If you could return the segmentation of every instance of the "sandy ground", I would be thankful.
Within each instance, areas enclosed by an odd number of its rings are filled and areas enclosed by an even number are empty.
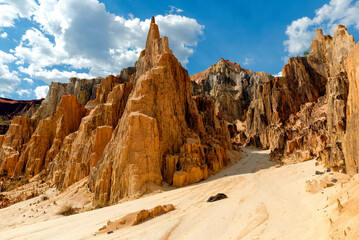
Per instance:
[[[350,202],[348,187],[353,188],[359,184],[359,176],[350,182],[345,174],[335,173],[326,173],[322,175],[315,175],[316,171],[325,171],[319,166],[315,166],[315,160],[297,164],[278,167],[269,161],[269,151],[264,151],[251,148],[243,148],[247,156],[241,159],[239,152],[231,152],[230,156],[234,164],[203,182],[186,187],[153,194],[136,200],[128,201],[112,206],[65,217],[56,214],[60,206],[69,201],[83,201],[79,206],[87,206],[89,202],[84,200],[88,195],[81,187],[83,183],[78,183],[77,188],[58,195],[53,191],[53,196],[49,193],[50,199],[38,202],[41,196],[35,199],[31,199],[0,210],[0,239],[158,239],[272,239],[347,239],[354,239],[359,219],[354,217],[349,207],[356,203],[355,199]],[[110,234],[94,234],[109,221],[116,220],[128,214],[144,209],[149,209],[164,204],[174,204],[175,210],[144,222],[138,225],[120,229]],[[208,204],[207,199],[218,193],[225,193],[229,198]],[[340,199],[343,209],[339,210],[337,199]],[[353,196],[359,197],[359,191],[356,192]],[[52,203],[57,198],[57,205]],[[338,181],[332,184],[334,178]],[[35,212],[40,208],[42,212]]]

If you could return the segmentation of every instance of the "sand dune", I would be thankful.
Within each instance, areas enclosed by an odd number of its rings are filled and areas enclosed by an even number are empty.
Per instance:
[[[173,239],[303,239],[329,239],[329,234],[332,230],[327,216],[328,204],[333,211],[337,210],[332,199],[344,189],[348,180],[342,177],[341,173],[326,173],[322,175],[315,175],[315,171],[325,171],[319,166],[315,166],[315,160],[297,164],[278,167],[269,161],[269,151],[258,150],[253,148],[243,148],[247,156],[239,160],[242,153],[234,152],[230,153],[233,165],[204,181],[184,188],[168,190],[131,201],[126,201],[116,205],[65,217],[56,215],[54,205],[47,206],[47,213],[37,217],[25,218],[20,222],[21,216],[17,216],[17,223],[11,222],[12,218],[28,205],[30,200],[0,210],[0,239]],[[144,222],[135,226],[131,226],[116,230],[110,234],[94,234],[108,222],[118,219],[130,213],[145,209],[149,209],[166,204],[174,204],[175,210]],[[210,203],[206,199],[218,193],[225,193],[229,198]],[[334,178],[341,180],[333,185],[315,184],[315,181],[330,181]],[[308,183],[313,186],[308,189]],[[341,239],[339,234],[336,239]],[[316,191],[310,191],[315,187]]]

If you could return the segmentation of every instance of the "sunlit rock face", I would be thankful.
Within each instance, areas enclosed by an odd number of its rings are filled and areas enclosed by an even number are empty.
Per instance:
[[[359,122],[359,87],[358,89],[359,81],[359,44],[357,43],[345,63],[345,66],[348,74],[349,84],[349,90],[347,111],[347,126],[345,136],[344,147],[344,151],[347,171],[351,176],[359,172],[359,140],[357,131]]]
[[[125,110],[103,155],[96,168],[90,175],[90,187],[95,194],[94,199],[94,205],[101,205],[115,202],[124,197],[137,197],[158,187],[163,180],[178,187],[197,182],[208,177],[212,173],[225,166],[227,162],[225,149],[231,146],[228,138],[221,138],[229,133],[224,124],[216,120],[209,127],[215,129],[216,134],[206,133],[206,127],[203,122],[203,116],[199,113],[196,103],[192,98],[189,75],[169,49],[168,38],[164,37],[160,38],[159,30],[153,18],[144,50],[135,65],[136,69],[135,84],[127,102]],[[205,153],[213,151],[212,155]]]

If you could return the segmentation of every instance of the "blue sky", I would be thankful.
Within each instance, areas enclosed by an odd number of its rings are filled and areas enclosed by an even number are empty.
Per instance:
[[[322,28],[325,34],[332,34],[334,27],[338,24],[344,24],[357,41],[359,35],[359,0],[326,0],[274,1],[261,0],[253,1],[201,1],[197,0],[187,1],[182,0],[162,1],[114,0],[0,0],[0,96],[16,99],[32,99],[46,96],[48,85],[53,81],[67,82],[70,77],[88,78],[100,76],[105,77],[110,74],[118,75],[121,69],[133,65],[144,46],[150,17],[156,15],[156,21],[159,25],[161,34],[169,37],[170,48],[191,74],[202,71],[218,61],[221,57],[238,63],[244,68],[278,74],[289,57],[300,55],[305,50],[310,48],[310,42],[314,37],[315,28]]]

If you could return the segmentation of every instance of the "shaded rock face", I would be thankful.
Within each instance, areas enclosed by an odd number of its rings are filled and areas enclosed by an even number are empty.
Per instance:
[[[316,73],[310,66],[305,58],[296,57],[290,59],[288,63],[283,69],[283,77],[275,78],[274,80],[259,86],[258,93],[258,97],[252,101],[247,114],[246,127],[246,135],[251,142],[259,147],[274,149],[283,145],[283,137],[280,132],[284,122],[288,119],[290,115],[299,111],[302,104],[315,101],[325,93],[325,89],[326,79],[322,76]]]
[[[226,121],[231,122],[238,120],[244,121],[246,118],[246,113],[251,102],[257,94],[258,85],[268,81],[273,78],[271,75],[264,73],[256,73],[250,70],[241,68],[239,64],[228,61],[228,60],[221,59],[218,63],[213,65],[205,71],[191,76],[193,95],[200,95],[208,99],[215,101],[217,113],[220,116]]]
[[[221,168],[226,164],[225,146],[221,146],[221,139],[215,139],[210,133],[206,133],[205,127],[194,100],[192,99],[190,81],[187,71],[183,68],[169,49],[167,36],[160,38],[158,27],[152,19],[145,50],[141,54],[136,64],[136,83],[129,97],[123,114],[114,132],[112,137],[95,169],[90,175],[90,188],[94,193],[94,205],[101,205],[115,202],[124,197],[137,197],[155,188],[164,180],[178,187],[197,182],[208,177],[208,166],[207,161],[211,161],[205,154],[206,149],[213,152],[213,161],[222,162]],[[221,129],[221,125],[217,123],[218,131]]]
[[[316,39],[312,41],[310,57],[299,57],[291,58],[283,69],[283,77],[278,78],[259,86],[258,97],[252,101],[247,114],[247,124],[246,133],[249,143],[272,150],[272,157],[286,161],[303,161],[317,157],[327,166],[344,166],[344,157],[341,143],[345,132],[346,106],[348,91],[348,81],[344,66],[344,62],[355,43],[353,37],[349,34],[344,26],[339,25],[335,30],[333,37],[323,35],[321,30],[317,30]]]
[[[39,107],[43,99],[26,101],[8,99],[4,98],[0,98],[0,135],[2,135],[6,133],[9,128],[10,123],[11,121],[15,116],[30,117],[34,114]]]
[[[48,95],[42,103],[40,107],[37,111],[32,118],[39,119],[44,119],[53,114],[54,114],[61,100],[62,96],[70,94],[76,96],[76,97],[81,105],[85,106],[89,100],[93,100],[96,96],[96,90],[102,79],[102,78],[89,79],[85,79],[71,78],[68,83],[64,83],[52,82],[49,88]]]
[[[22,117],[14,117],[11,124],[9,129],[5,135],[0,136],[0,175],[3,175],[11,177],[15,171],[15,167],[18,162],[20,155],[25,151],[26,145],[30,139],[38,124],[38,120]]]
[[[359,172],[359,140],[357,131],[359,122],[359,87],[358,89],[359,81],[359,44],[357,43],[345,62],[345,66],[348,74],[349,84],[349,89],[347,111],[347,126],[343,146],[346,163],[346,167],[348,174],[353,175]]]
[[[65,95],[62,99],[54,115],[40,121],[35,131],[32,135],[24,151],[21,155],[18,162],[16,163],[15,172],[15,176],[25,175],[26,176],[32,176],[37,174],[47,166],[48,164],[59,151],[62,145],[64,138],[71,133],[77,130],[81,120],[86,114],[86,109],[79,103],[74,95]]]

